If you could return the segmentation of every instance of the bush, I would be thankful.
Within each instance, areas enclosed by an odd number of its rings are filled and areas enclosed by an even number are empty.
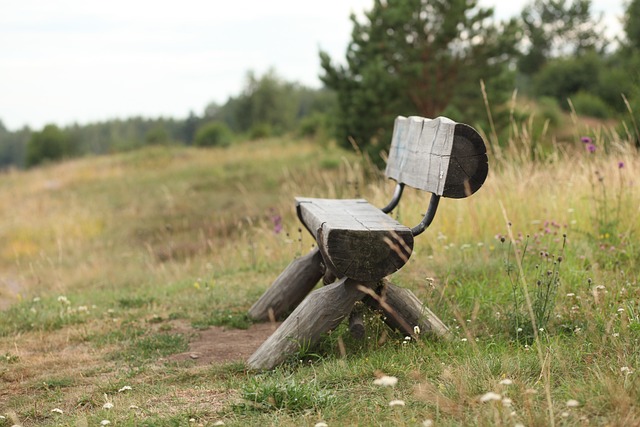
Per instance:
[[[249,137],[251,140],[255,140],[267,138],[273,135],[274,133],[271,125],[265,122],[254,124],[251,128],[249,132]]]
[[[67,134],[54,125],[51,124],[44,127],[43,131],[33,133],[28,141],[26,149],[26,156],[25,163],[27,167],[35,166],[44,162],[60,160],[71,155],[71,143]]]
[[[591,93],[581,91],[570,98],[577,114],[592,117],[605,119],[611,117],[611,108],[599,97]]]
[[[230,129],[222,122],[209,122],[200,127],[196,132],[195,141],[195,145],[201,147],[225,147],[230,145],[232,141],[233,135]]]

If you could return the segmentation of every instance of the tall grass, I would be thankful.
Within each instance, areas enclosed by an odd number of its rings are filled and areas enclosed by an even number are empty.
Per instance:
[[[207,366],[167,361],[168,354],[183,351],[187,340],[195,340],[200,329],[215,324],[246,326],[243,314],[291,259],[307,252],[314,242],[296,220],[292,196],[363,197],[380,207],[387,203],[394,186],[357,153],[322,148],[307,141],[270,140],[211,150],[160,147],[5,174],[0,181],[1,299],[6,307],[0,317],[0,425],[98,425],[103,419],[119,425],[212,425],[222,419],[226,425],[313,425],[320,421],[333,425],[440,425],[561,425],[594,424],[632,425],[640,417],[637,375],[640,333],[638,223],[640,196],[637,183],[640,160],[632,145],[606,127],[585,127],[578,118],[560,138],[533,128],[535,122],[515,123],[506,141],[494,132],[490,174],[482,190],[466,200],[443,200],[432,226],[418,238],[409,263],[392,278],[396,284],[409,288],[452,328],[452,341],[412,341],[387,329],[377,313],[364,313],[367,332],[363,342],[350,338],[344,325],[325,337],[320,345],[273,372],[257,375],[245,371],[243,365]],[[408,189],[394,216],[411,227],[421,221],[430,195]],[[550,293],[542,293],[537,281],[551,270]],[[527,321],[535,339],[520,339],[517,332]],[[541,252],[563,257],[560,265],[547,264]],[[386,376],[398,379],[388,388],[373,381]],[[582,137],[591,137],[596,152],[588,151]]]

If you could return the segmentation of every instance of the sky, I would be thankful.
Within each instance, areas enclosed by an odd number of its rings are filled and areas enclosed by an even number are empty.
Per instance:
[[[209,102],[224,104],[228,98],[239,94],[244,86],[247,72],[251,70],[259,76],[273,68],[281,78],[320,88],[318,50],[327,51],[334,60],[343,61],[352,28],[349,16],[371,8],[374,0],[240,0],[183,0],[179,2],[156,0],[0,0],[0,120],[7,129],[14,130],[27,126],[37,130],[50,123],[64,126],[137,116],[186,118],[191,111],[200,116]],[[624,0],[592,0],[594,12],[603,13],[609,32],[619,31]],[[528,0],[479,0],[483,6],[493,6],[499,20],[518,15]]]

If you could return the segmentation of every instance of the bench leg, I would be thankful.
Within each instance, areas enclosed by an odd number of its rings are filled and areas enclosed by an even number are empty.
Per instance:
[[[303,346],[313,346],[319,339],[322,334],[337,327],[345,317],[349,315],[355,303],[366,295],[359,290],[359,285],[349,279],[343,278],[330,285],[325,286],[312,292],[302,302],[269,338],[260,346],[247,362],[250,368],[258,370],[269,370],[279,365]]]
[[[389,280],[385,279],[381,288],[375,298],[371,295],[366,298],[365,302],[373,308],[384,312],[386,316],[386,323],[393,329],[397,329],[406,335],[416,337],[415,326],[419,327],[419,335],[430,335],[443,338],[449,337],[449,329],[439,318],[418,299],[412,291],[393,285]]]
[[[278,319],[297,306],[311,291],[322,277],[324,273],[324,269],[320,252],[316,247],[308,254],[294,260],[277,278],[274,282],[253,306],[249,309],[248,316],[252,319],[258,321],[264,321]]]

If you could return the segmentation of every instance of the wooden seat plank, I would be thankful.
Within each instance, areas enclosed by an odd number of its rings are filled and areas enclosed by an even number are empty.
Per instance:
[[[337,277],[345,277],[365,282],[376,281],[398,270],[406,263],[413,249],[413,237],[409,228],[401,224],[363,199],[318,199],[297,197],[296,202],[299,218],[316,240],[327,265]]]

